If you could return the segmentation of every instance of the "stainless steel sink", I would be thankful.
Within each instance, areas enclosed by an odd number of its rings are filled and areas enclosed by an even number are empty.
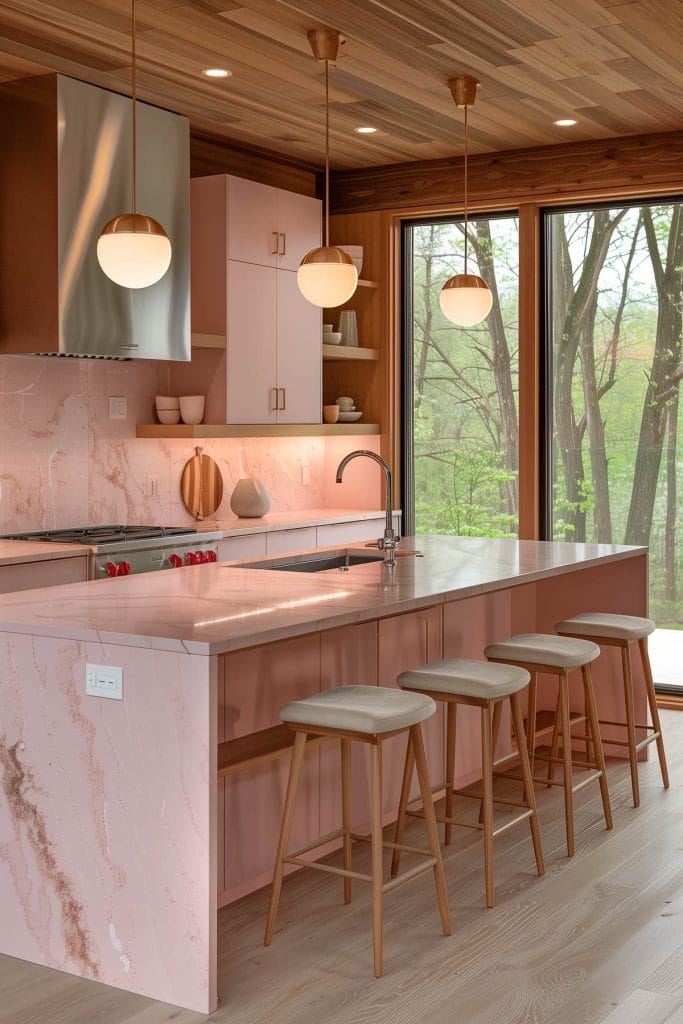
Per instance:
[[[282,556],[267,560],[244,562],[235,567],[241,568],[313,573],[335,569],[346,571],[352,567],[369,563],[379,563],[384,560],[384,556],[381,552],[365,553],[356,551],[344,550],[316,554],[282,557]]]

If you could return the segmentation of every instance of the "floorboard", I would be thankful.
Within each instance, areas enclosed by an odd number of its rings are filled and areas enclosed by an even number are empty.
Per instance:
[[[0,1024],[202,1024],[416,1024],[643,1024],[683,1024],[683,796],[680,785],[683,769],[683,713],[665,710],[663,718],[672,783],[670,791],[662,790],[656,758],[641,766],[641,808],[632,808],[627,764],[611,761],[608,769],[616,828],[605,831],[597,785],[588,787],[577,796],[575,858],[566,858],[560,790],[538,789],[547,875],[536,877],[528,831],[523,825],[496,842],[496,908],[485,909],[481,841],[478,832],[455,829],[455,843],[444,852],[454,935],[441,936],[430,873],[387,897],[385,915],[385,977],[372,977],[370,888],[356,882],[351,906],[341,903],[341,883],[317,872],[300,872],[286,879],[272,948],[261,946],[268,892],[264,889],[219,912],[219,989],[224,997],[220,1010],[208,1017],[0,956]],[[370,852],[364,843],[354,845],[354,866],[366,871]],[[420,839],[423,823],[417,818],[410,823],[408,837]]]

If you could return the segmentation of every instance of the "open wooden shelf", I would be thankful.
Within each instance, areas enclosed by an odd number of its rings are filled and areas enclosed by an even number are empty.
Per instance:
[[[191,349],[207,349],[224,350],[227,346],[227,337],[224,335],[216,335],[193,333],[191,336]]]
[[[245,769],[274,759],[291,750],[296,733],[286,725],[282,724],[246,736],[220,743],[218,749],[217,775],[219,778],[236,773]],[[323,737],[310,737],[307,741],[307,745],[320,741]]]
[[[351,361],[355,360],[360,361],[378,361],[380,352],[376,349],[362,347],[324,344],[322,345],[323,361]]]
[[[368,288],[375,289],[379,287],[379,282],[363,279],[358,279],[358,288]]]
[[[380,431],[379,425],[358,422],[351,424],[201,424],[196,425],[188,424],[167,425],[159,424],[138,424],[136,428],[136,438],[225,438],[290,436],[378,435]]]

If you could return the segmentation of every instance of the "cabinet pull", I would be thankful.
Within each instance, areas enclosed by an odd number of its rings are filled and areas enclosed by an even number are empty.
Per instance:
[[[271,254],[278,255],[279,253],[279,248],[278,243],[279,237],[277,232],[273,230],[272,235],[272,243]]]
[[[281,239],[281,249],[278,250],[278,254],[283,256],[286,255],[286,234],[283,232],[279,234],[279,239]]]
[[[278,405],[278,411],[285,411],[286,407],[286,389],[283,387],[276,390],[281,391],[282,395],[282,405]]]
[[[278,410],[278,395],[279,389],[274,386],[271,390],[271,394],[270,411],[272,412]]]

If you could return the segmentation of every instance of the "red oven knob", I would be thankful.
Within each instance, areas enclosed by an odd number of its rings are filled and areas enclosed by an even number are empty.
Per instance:
[[[198,564],[196,553],[192,552],[187,552],[185,557],[186,565],[194,565]]]
[[[117,564],[116,569],[116,576],[125,576],[129,574],[131,569],[130,562],[122,561]]]
[[[168,561],[171,567],[176,568],[182,567],[183,563],[181,556],[176,553],[172,553],[169,557]]]
[[[208,560],[207,554],[202,550],[196,552],[196,556],[199,564],[207,564]]]
[[[217,562],[217,553],[210,549],[207,553],[207,561],[211,563]]]
[[[104,567],[108,577],[115,577],[117,574],[117,566],[111,562],[107,562]]]

